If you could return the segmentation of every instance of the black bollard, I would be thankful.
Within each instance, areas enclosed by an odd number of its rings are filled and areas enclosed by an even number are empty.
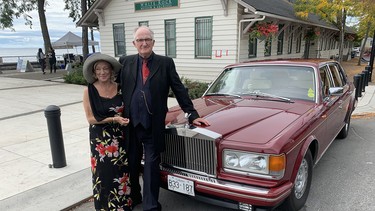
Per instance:
[[[371,66],[367,65],[365,68],[366,71],[367,69],[368,73],[368,82],[371,82],[372,80],[372,70]]]
[[[361,75],[359,74],[356,75],[360,78],[359,79],[358,85],[356,90],[358,93],[358,97],[362,97],[362,82],[363,80]]]
[[[361,91],[364,92],[365,92],[365,74],[363,73],[359,73],[360,76],[361,74]]]
[[[361,72],[365,74],[365,86],[368,86],[369,78],[369,71],[368,70],[365,70]]]
[[[47,120],[48,130],[50,141],[51,151],[52,155],[53,165],[54,168],[58,168],[65,167],[66,165],[65,151],[64,148],[62,132],[60,117],[61,115],[60,108],[57,106],[53,105],[49,105],[45,110],[45,116]]]
[[[355,99],[358,100],[358,99],[360,92],[361,94],[360,89],[358,89],[360,82],[360,77],[358,74],[353,76],[353,81],[356,89],[355,92]]]

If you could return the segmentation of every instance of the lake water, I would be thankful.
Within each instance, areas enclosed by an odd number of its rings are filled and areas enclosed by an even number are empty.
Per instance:
[[[4,63],[18,62],[18,59],[29,60],[30,62],[35,61],[37,61],[36,55],[38,50],[38,48],[0,48],[0,56],[2,59]],[[79,54],[82,55],[82,48],[80,45],[79,47],[71,49],[55,49],[55,53],[57,58],[57,60],[63,60],[63,54],[71,53],[75,54]],[[96,45],[96,52],[97,52],[101,51],[100,50]],[[91,53],[92,52],[91,45],[89,48],[89,53]],[[46,52],[42,51],[46,54]]]

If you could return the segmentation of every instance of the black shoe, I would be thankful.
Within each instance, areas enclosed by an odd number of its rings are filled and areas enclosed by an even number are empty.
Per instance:
[[[134,209],[137,205],[142,204],[142,193],[141,195],[140,190],[133,189],[131,194],[130,197],[132,200],[132,208]]]
[[[142,204],[142,199],[138,199],[136,200],[132,200],[132,209],[134,209],[137,205]]]
[[[45,72],[42,73],[45,74]]]

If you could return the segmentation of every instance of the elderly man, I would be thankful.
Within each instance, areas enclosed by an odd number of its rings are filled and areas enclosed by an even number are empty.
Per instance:
[[[123,99],[125,106],[124,116],[129,117],[131,122],[125,131],[129,146],[130,179],[132,188],[131,195],[134,206],[142,202],[142,197],[140,193],[139,176],[141,159],[144,149],[145,162],[143,176],[143,210],[161,210],[161,206],[158,201],[159,195],[160,171],[159,167],[160,161],[160,153],[165,150],[164,132],[165,126],[165,118],[168,110],[167,105],[167,100],[170,87],[174,93],[179,104],[185,113],[190,113],[189,122],[198,125],[209,125],[208,121],[200,117],[195,109],[189,96],[176,71],[174,62],[171,58],[158,55],[153,52],[153,47],[155,42],[153,30],[145,26],[141,26],[134,30],[134,38],[133,43],[139,54],[121,57],[120,62],[123,66],[120,75],[118,79],[121,83]]]

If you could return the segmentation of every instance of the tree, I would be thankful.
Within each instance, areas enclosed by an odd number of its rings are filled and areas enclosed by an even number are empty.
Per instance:
[[[95,0],[64,0],[65,4],[65,10],[70,10],[69,17],[73,18],[73,22],[75,22],[83,16],[91,6]],[[86,59],[89,51],[88,50],[88,27],[86,26],[82,26],[82,46],[83,58]],[[93,31],[92,27],[91,30],[91,40],[94,40]],[[93,45],[93,52],[95,52],[95,49]]]
[[[341,62],[343,57],[344,37],[346,24],[345,26],[347,15],[356,15],[356,6],[359,0],[297,0],[294,6],[295,12],[296,10],[296,15],[302,18],[308,18],[309,14],[315,14],[324,20],[331,23],[336,26],[339,30],[339,61]]]
[[[45,0],[2,0],[0,3],[0,8],[1,12],[0,17],[0,29],[8,28],[14,31],[13,22],[14,18],[19,19],[22,15],[25,20],[25,24],[30,26],[31,29],[33,24],[32,21],[32,17],[27,13],[36,9],[38,12],[42,33],[44,44],[45,51],[46,53],[51,46],[50,38],[47,25],[45,14]]]
[[[360,57],[361,59],[362,57],[366,49],[365,48],[365,42],[369,36],[369,32],[374,32],[375,35],[375,1],[373,0],[364,0],[357,6],[360,8],[359,11],[360,12],[358,16],[359,22],[358,33],[359,37],[363,38],[364,41],[361,46]],[[361,60],[360,58],[357,65],[361,65]]]

